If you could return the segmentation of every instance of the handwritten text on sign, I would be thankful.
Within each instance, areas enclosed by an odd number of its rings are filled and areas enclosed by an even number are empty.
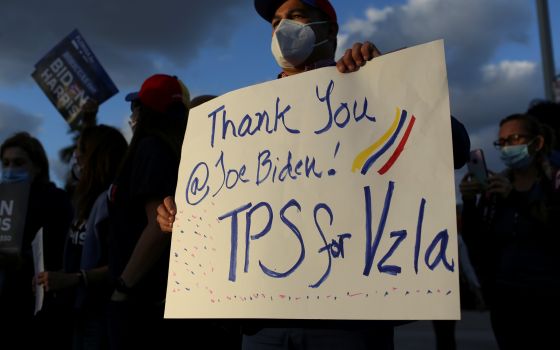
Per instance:
[[[192,110],[184,143],[176,196],[179,213],[174,228],[166,310],[166,317],[305,318],[355,319],[457,318],[458,310],[454,189],[447,87],[442,42],[434,42],[374,59],[357,73],[342,75],[332,67],[232,92]]]

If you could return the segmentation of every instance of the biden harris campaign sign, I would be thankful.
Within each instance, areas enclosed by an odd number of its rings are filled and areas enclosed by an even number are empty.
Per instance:
[[[354,74],[340,74],[333,66],[242,89],[221,96],[192,110],[184,142],[175,199],[179,210],[173,230],[165,316],[171,318],[404,319],[456,319],[460,316],[454,182],[450,113],[443,41],[436,41],[375,58]]]
[[[0,255],[18,255],[21,251],[27,211],[28,200],[30,184],[27,182],[20,182],[18,183],[0,183]]]
[[[91,50],[78,30],[74,30],[42,58],[35,66],[32,76],[37,83],[66,121],[70,124],[74,123],[79,115],[85,103],[90,99],[94,99],[100,104],[116,94],[118,90]]]

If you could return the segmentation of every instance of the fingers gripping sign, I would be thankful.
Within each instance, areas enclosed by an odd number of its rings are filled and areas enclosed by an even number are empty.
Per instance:
[[[163,232],[172,232],[173,224],[175,220],[176,210],[176,205],[173,197],[169,196],[164,198],[163,202],[158,206],[157,211],[157,221],[160,227]]]
[[[345,73],[353,72],[357,71],[366,64],[366,62],[376,57],[381,56],[381,53],[374,44],[368,41],[363,42],[365,43],[355,43],[351,49],[347,49],[344,54],[337,62],[337,68],[340,72]]]

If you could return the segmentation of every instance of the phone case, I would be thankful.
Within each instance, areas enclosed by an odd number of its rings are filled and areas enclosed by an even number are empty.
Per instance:
[[[475,149],[470,152],[470,158],[468,164],[468,170],[481,184],[486,185],[487,183],[488,174],[485,161],[484,155],[482,149]]]

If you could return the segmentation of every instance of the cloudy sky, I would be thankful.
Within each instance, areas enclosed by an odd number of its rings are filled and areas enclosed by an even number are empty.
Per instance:
[[[188,86],[193,96],[201,94],[220,94],[253,84],[273,79],[279,70],[270,53],[270,26],[256,14],[251,0],[207,0],[203,1],[161,0],[155,2],[147,0],[55,0],[46,2],[37,0],[2,0],[0,6],[0,142],[15,131],[26,130],[37,136],[45,144],[53,169],[53,178],[58,181],[65,170],[58,159],[58,150],[71,143],[67,125],[30,76],[35,63],[58,42],[77,27],[121,92],[100,107],[99,121],[117,127],[128,133],[129,106],[123,100],[126,93],[137,90],[142,81],[151,74],[160,72],[178,75]],[[471,135],[473,146],[485,149],[490,167],[499,170],[500,165],[491,144],[496,134],[498,120],[509,114],[526,110],[531,100],[544,97],[535,0],[332,0],[339,17],[339,49],[349,48],[353,42],[368,40],[374,42],[382,53],[442,38],[445,42],[452,113],[465,124]],[[560,67],[560,22],[551,15],[552,33],[556,68]],[[560,13],[560,1],[549,1],[550,13]]]

